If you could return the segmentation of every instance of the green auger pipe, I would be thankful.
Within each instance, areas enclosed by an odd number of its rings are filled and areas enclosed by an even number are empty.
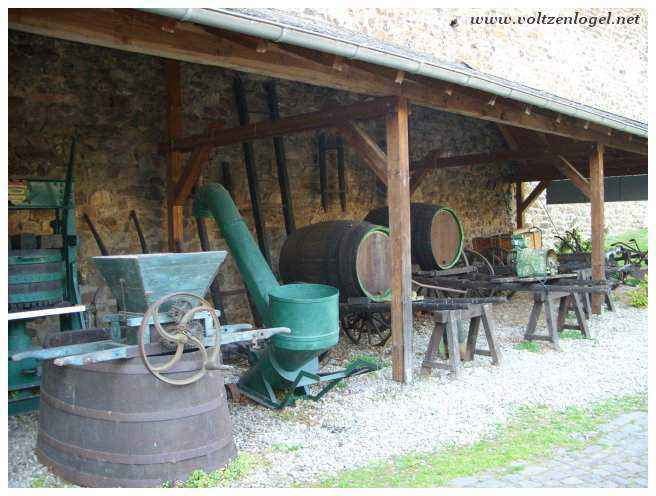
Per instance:
[[[289,327],[291,334],[274,336],[268,346],[251,356],[252,367],[242,375],[238,383],[241,392],[255,401],[272,408],[282,408],[292,403],[296,397],[320,398],[338,382],[347,377],[371,371],[378,368],[368,363],[354,364],[342,371],[319,375],[319,355],[337,344],[339,337],[339,291],[331,286],[315,284],[296,284],[280,285],[273,274],[227,190],[218,184],[211,184],[198,189],[194,203],[194,216],[205,217],[212,214],[234,258],[239,271],[258,311],[267,325],[273,327]],[[311,395],[308,386],[323,382],[327,384],[317,394]],[[279,400],[275,390],[284,392],[283,398]]]

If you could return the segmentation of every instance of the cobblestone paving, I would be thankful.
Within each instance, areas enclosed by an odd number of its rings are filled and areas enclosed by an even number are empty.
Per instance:
[[[555,451],[553,459],[529,463],[518,462],[509,467],[472,476],[454,479],[448,485],[452,487],[581,487],[602,488],[647,487],[647,475],[648,417],[646,412],[635,412],[622,415],[600,428],[601,436],[590,445],[582,450],[576,450],[560,448]]]

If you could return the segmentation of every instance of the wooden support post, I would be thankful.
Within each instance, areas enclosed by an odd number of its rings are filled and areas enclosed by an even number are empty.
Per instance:
[[[339,190],[340,204],[342,212],[346,212],[347,208],[347,183],[344,158],[344,151],[343,140],[341,136],[337,136],[336,140],[337,152],[337,162],[338,178]]]
[[[258,243],[263,255],[268,263],[271,264],[271,259],[268,244],[266,239],[264,221],[262,215],[256,166],[255,165],[253,147],[251,141],[245,141],[243,144],[243,150],[252,208]],[[246,125],[250,122],[245,92],[241,78],[235,77],[233,86],[239,118],[240,125]]]
[[[515,189],[516,211],[516,225],[517,229],[523,228],[524,222],[524,209],[522,208],[523,200],[523,181],[519,180],[515,182]]]
[[[284,138],[280,137],[273,137],[277,168],[277,172],[286,231],[289,236],[295,229],[295,225],[292,198],[289,182],[284,142]],[[264,86],[266,92],[270,118],[273,121],[280,119],[279,110],[279,105],[275,81],[268,81]]]
[[[317,159],[319,171],[320,193],[322,207],[324,212],[327,212],[328,208],[328,195],[326,153],[326,137],[325,133],[320,133],[318,137],[318,154]]]
[[[221,183],[232,197],[233,194],[233,186],[230,165],[228,162],[223,161],[221,164]]]
[[[601,280],[605,279],[604,234],[605,221],[604,216],[604,144],[597,144],[590,157],[589,163],[590,173],[591,227],[591,240],[592,280]],[[592,295],[591,308],[593,314],[600,314],[604,295],[596,293]]]
[[[182,154],[171,150],[168,155],[167,180],[167,191],[168,249],[173,252],[180,251],[184,232],[184,214],[183,205],[176,205],[176,186],[181,173],[182,165]],[[182,137],[182,103],[179,62],[174,60],[166,60],[167,91],[168,101],[167,111],[169,141],[172,142]]]
[[[393,377],[396,381],[407,383],[412,381],[413,352],[412,345],[413,321],[411,295],[410,217],[408,109],[407,99],[399,97],[392,112],[388,114],[386,123],[387,133],[387,192],[389,212],[390,244],[392,262],[391,273],[392,300],[391,304]]]
[[[559,162],[555,163],[556,168],[580,190],[588,199],[591,197],[590,186],[590,182],[563,156],[558,156]],[[595,152],[593,149],[593,155]]]

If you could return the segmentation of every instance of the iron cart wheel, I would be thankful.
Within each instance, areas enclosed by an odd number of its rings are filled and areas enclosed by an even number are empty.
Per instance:
[[[366,333],[368,344],[376,346],[384,346],[391,336],[391,316],[389,312],[375,312],[371,313],[357,312],[352,312],[341,317],[340,322],[342,329],[349,339],[355,344],[358,344]]]
[[[481,274],[488,277],[493,277],[495,274],[494,268],[488,259],[480,253],[474,250],[464,249],[463,254],[470,265],[477,267],[477,274]],[[495,295],[495,290],[487,289],[470,289],[469,292],[471,297],[491,297]]]

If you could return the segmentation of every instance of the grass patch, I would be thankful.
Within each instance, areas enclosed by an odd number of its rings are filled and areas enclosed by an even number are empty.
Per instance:
[[[538,344],[534,341],[532,341],[527,340],[519,343],[514,346],[514,349],[519,350],[529,351],[535,353],[536,353],[540,352],[540,348]]]
[[[240,453],[226,468],[208,473],[202,470],[197,470],[191,473],[186,481],[178,481],[166,483],[162,486],[169,488],[173,487],[178,488],[202,488],[223,487],[244,477],[255,467],[265,465],[269,463],[267,460],[260,456],[249,453]]]
[[[559,333],[559,337],[562,339],[577,339],[579,340],[586,339],[584,335],[579,331],[577,330],[567,329]]]
[[[301,449],[302,447],[301,445],[295,444],[289,445],[291,444],[281,443],[275,443],[271,445],[271,450],[275,452],[283,452],[290,453],[295,452]]]
[[[359,354],[354,356],[353,356],[346,366],[347,368],[352,365],[358,360],[362,361],[379,369],[391,366],[391,360],[384,360],[379,357],[373,355]]]
[[[647,394],[642,394],[600,402],[585,408],[571,407],[559,411],[546,407],[520,408],[507,426],[498,428],[496,436],[464,447],[452,447],[433,453],[416,453],[395,457],[389,461],[376,463],[357,469],[342,472],[319,483],[318,487],[437,487],[446,485],[453,478],[469,476],[494,469],[513,470],[512,464],[551,456],[555,447],[582,448],[593,441],[598,434],[591,435],[602,424],[625,412],[647,409]]]
[[[629,293],[630,305],[637,308],[646,308],[648,305],[648,279],[646,274],[644,280],[639,282],[636,287],[636,289],[631,290]]]

